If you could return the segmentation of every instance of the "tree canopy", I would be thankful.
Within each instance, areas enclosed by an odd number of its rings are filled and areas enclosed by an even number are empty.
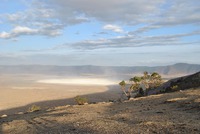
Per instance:
[[[126,91],[125,87],[127,83],[123,80],[118,84],[122,87],[121,88],[126,95],[130,95],[133,90],[137,90],[139,91],[140,84],[145,85],[145,88],[146,92],[145,90],[146,95],[148,94],[148,90],[157,88],[159,86],[162,84],[162,78],[160,74],[156,72],[151,73],[151,74],[146,71],[145,71],[142,76],[135,76],[129,79],[130,82],[132,82],[128,85],[130,85],[128,91]],[[126,96],[129,97],[131,96]]]

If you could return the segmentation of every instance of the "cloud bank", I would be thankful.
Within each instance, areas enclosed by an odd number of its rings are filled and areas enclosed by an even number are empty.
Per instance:
[[[33,35],[56,36],[61,35],[64,29],[69,26],[83,23],[87,23],[95,20],[100,22],[107,23],[102,29],[110,30],[116,32],[123,32],[122,28],[116,25],[116,23],[124,25],[135,26],[133,25],[144,24],[147,26],[138,31],[152,30],[150,29],[159,28],[165,26],[171,26],[178,25],[191,24],[200,25],[200,0],[178,0],[174,1],[162,0],[152,0],[154,1],[144,0],[137,1],[129,0],[125,0],[121,1],[117,0],[100,0],[102,1],[96,0],[47,0],[32,0],[28,6],[31,7],[24,10],[13,13],[0,14],[2,19],[3,17],[4,22],[9,23],[14,26],[10,32],[6,31],[2,31],[0,34],[0,38],[12,38],[17,36],[26,35]],[[15,33],[16,28],[20,27],[27,28],[30,30]]]
[[[0,11],[0,48],[1,55],[5,52],[20,54],[24,56],[23,58],[19,57],[15,58],[11,57],[1,57],[1,62],[7,64],[9,59],[10,63],[31,63],[33,58],[34,63],[43,64],[45,60],[47,64],[63,64],[67,59],[67,64],[89,64],[94,62],[99,65],[103,64],[107,65],[112,64],[118,65],[119,59],[123,65],[127,65],[129,57],[137,57],[132,62],[144,65],[149,63],[158,63],[167,62],[167,60],[163,61],[163,59],[167,59],[170,64],[173,60],[194,63],[197,61],[200,39],[200,0],[29,0],[19,0],[13,1],[15,9],[8,8],[8,11]],[[13,5],[7,1],[2,1],[8,5]],[[38,54],[50,54],[47,56]],[[157,50],[152,54],[153,49]],[[29,59],[27,55],[32,55]],[[170,57],[174,57],[174,59],[168,59]],[[144,56],[139,59],[140,55]],[[18,7],[20,4],[21,8]],[[138,53],[136,52],[142,50]]]

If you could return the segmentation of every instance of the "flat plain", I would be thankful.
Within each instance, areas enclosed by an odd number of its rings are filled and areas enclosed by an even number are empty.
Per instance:
[[[97,83],[96,85],[93,83],[92,78],[90,79],[87,79],[88,83],[91,81],[91,86],[90,84],[82,84],[77,82],[77,84],[68,84],[45,83],[37,82],[41,80],[54,79],[62,79],[66,77],[62,76],[58,76],[26,74],[21,75],[9,74],[11,75],[7,74],[5,75],[1,75],[0,78],[0,113],[3,114],[15,113],[17,112],[26,110],[29,106],[35,104],[39,105],[43,108],[51,107],[60,105],[75,104],[73,98],[78,95],[82,95],[80,96],[86,95],[91,102],[108,101],[110,100],[108,99],[116,99],[119,95],[119,91],[120,91],[118,86],[110,85],[102,85]]]

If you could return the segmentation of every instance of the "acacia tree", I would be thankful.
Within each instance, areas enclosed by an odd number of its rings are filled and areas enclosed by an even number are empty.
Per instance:
[[[131,82],[131,85],[129,89],[129,90],[130,95],[132,91],[138,89],[141,81],[143,79],[141,77],[137,76],[133,77],[128,80]]]
[[[128,92],[130,91],[126,92],[126,82],[124,80],[119,83],[119,84],[121,87],[122,92],[125,94],[128,99],[130,99],[130,92]],[[123,94],[122,93],[122,95],[123,95]]]
[[[151,88],[155,88],[161,85],[162,84],[162,80],[161,75],[156,72],[153,72],[151,75],[151,81],[152,85]]]
[[[143,74],[143,76],[135,76],[129,79],[129,80],[131,84],[128,90],[128,92],[126,92],[125,87],[126,84],[125,81],[121,81],[119,84],[121,87],[121,89],[129,99],[131,96],[131,92],[134,90],[138,90],[139,93],[142,93],[143,91],[143,94],[139,96],[147,95],[149,90],[150,89],[155,88],[161,85],[162,84],[162,80],[161,75],[156,72],[154,72],[151,74],[149,74],[146,70]]]
[[[121,86],[121,90],[126,94],[124,95],[127,95],[125,87],[126,87],[126,82],[124,80],[120,82],[119,85]]]

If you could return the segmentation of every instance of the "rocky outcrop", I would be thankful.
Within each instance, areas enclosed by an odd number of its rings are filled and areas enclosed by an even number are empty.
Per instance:
[[[162,85],[162,86],[157,89],[158,91],[165,92],[171,92],[180,90],[184,90],[187,89],[200,87],[200,72],[197,72],[197,73],[190,75],[177,78],[170,80]]]

